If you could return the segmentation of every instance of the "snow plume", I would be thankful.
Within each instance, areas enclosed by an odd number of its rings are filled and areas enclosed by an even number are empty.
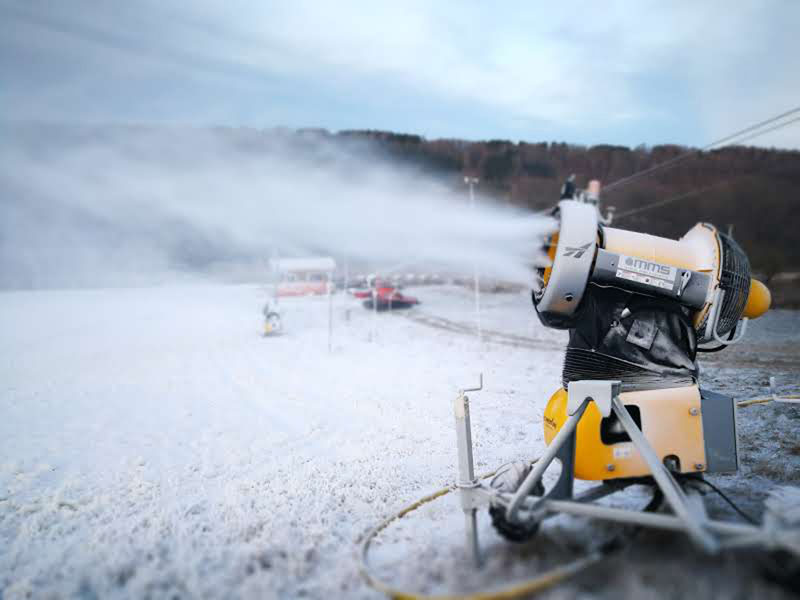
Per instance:
[[[470,275],[475,264],[483,275],[526,285],[532,284],[531,264],[540,261],[541,236],[553,225],[546,219],[478,199],[471,210],[465,188],[393,161],[368,143],[318,134],[177,128],[25,126],[5,126],[0,139],[0,280],[1,288],[76,287],[149,284],[184,277],[202,276],[262,265],[276,248],[284,255],[330,254],[385,268],[402,265],[404,269],[440,269],[452,274]]]

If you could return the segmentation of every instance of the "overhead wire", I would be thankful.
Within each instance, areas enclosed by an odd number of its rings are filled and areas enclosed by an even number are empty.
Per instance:
[[[697,189],[675,196],[641,207],[620,213],[614,215],[614,220],[625,218],[645,211],[685,199],[729,184],[730,182],[726,180]]]
[[[740,139],[736,140],[737,143],[741,143],[760,136],[782,128],[796,122],[800,121],[800,116],[794,118],[767,129],[753,133],[753,134]]]
[[[785,126],[800,119],[800,117],[796,118],[764,131],[756,131],[763,127],[800,112],[800,105],[780,114],[747,127],[710,143],[698,149],[691,150],[641,171],[612,182],[603,188],[606,193],[618,187],[662,169],[669,167],[696,155],[721,145],[728,145],[736,141],[741,142]],[[751,132],[757,132],[750,136],[737,141],[738,137]]]
[[[771,118],[727,136],[700,149],[689,152],[617,181],[605,187],[605,191],[612,187],[617,186],[666,167],[671,166],[679,161],[702,152],[724,142],[733,142],[740,143],[766,134],[800,121],[800,116],[784,121],[766,129],[760,129],[765,125],[775,122],[800,111],[800,106],[777,116]],[[684,193],[621,213],[615,214],[614,218],[618,220],[627,217],[707,192],[730,183],[726,180]],[[738,137],[745,133],[751,133],[743,138]]]

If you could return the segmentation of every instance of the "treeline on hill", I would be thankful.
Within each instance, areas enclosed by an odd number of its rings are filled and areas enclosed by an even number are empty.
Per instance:
[[[678,238],[699,220],[713,223],[725,231],[732,227],[733,235],[749,255],[754,269],[768,278],[779,272],[800,270],[800,213],[797,206],[800,193],[800,151],[733,146],[698,154],[602,194],[603,206],[615,206],[618,216],[613,225],[663,236]],[[505,203],[540,211],[554,205],[563,181],[571,174],[575,174],[580,187],[593,178],[608,184],[681,155],[692,149],[673,145],[628,147],[608,145],[585,146],[563,143],[532,143],[497,140],[474,142],[447,139],[427,140],[419,136],[376,131],[344,131],[334,137],[365,138],[382,147],[390,156],[424,170],[452,180],[453,185],[463,184],[463,175],[479,177],[481,193]],[[635,209],[685,195],[682,199],[625,217]]]

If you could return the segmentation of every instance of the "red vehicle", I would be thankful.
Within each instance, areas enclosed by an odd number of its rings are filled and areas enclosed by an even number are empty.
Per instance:
[[[374,288],[363,290],[357,290],[352,292],[353,297],[364,299],[363,306],[370,309],[374,308],[380,311],[409,308],[419,303],[418,299],[414,297],[402,294],[397,288],[386,283],[377,281]]]

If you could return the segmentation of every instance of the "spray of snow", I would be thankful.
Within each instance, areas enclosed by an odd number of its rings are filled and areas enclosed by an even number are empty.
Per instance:
[[[541,260],[539,239],[550,226],[548,220],[479,199],[471,209],[465,188],[407,166],[399,166],[369,144],[322,136],[245,131],[132,128],[107,128],[77,132],[50,127],[17,128],[3,134],[0,144],[0,191],[5,199],[0,208],[0,287],[88,286],[145,283],[231,265],[264,260],[277,248],[284,254],[325,253],[387,267],[400,264],[470,275],[475,264],[484,275],[526,285],[531,284],[531,264]]]

